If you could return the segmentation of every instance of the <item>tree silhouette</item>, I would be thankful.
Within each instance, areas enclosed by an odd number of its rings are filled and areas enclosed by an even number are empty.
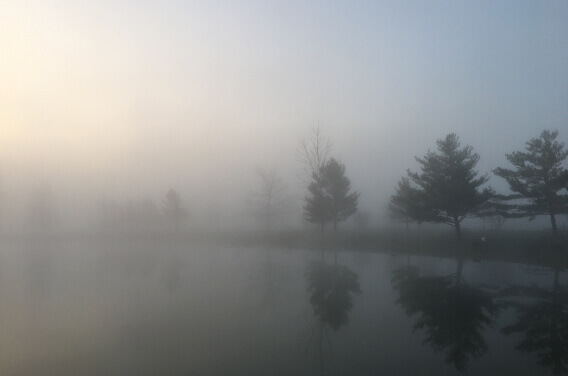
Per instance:
[[[320,127],[318,126],[310,129],[310,130],[307,136],[300,139],[300,144],[296,152],[299,161],[303,164],[306,180],[312,179],[314,175],[318,175],[321,171],[322,167],[327,163],[332,147],[330,140],[326,137]]]
[[[517,151],[506,155],[509,162],[513,165],[515,169],[498,168],[494,170],[495,174],[505,179],[511,189],[517,195],[502,196],[503,199],[508,201],[521,198],[528,199],[529,203],[509,204],[505,206],[504,214],[509,217],[528,217],[531,221],[538,215],[549,215],[554,237],[558,235],[556,220],[556,214],[568,214],[568,194],[560,192],[564,189],[568,189],[568,171],[561,165],[568,156],[568,152],[565,148],[563,143],[557,141],[558,131],[543,130],[538,139],[534,138],[526,142],[525,152]]]
[[[390,217],[393,219],[401,221],[405,223],[407,232],[408,232],[410,223],[421,218],[424,210],[421,206],[420,193],[418,189],[412,186],[408,178],[403,177],[398,183],[395,195],[391,196],[388,208]]]
[[[524,352],[534,353],[539,365],[551,368],[555,374],[568,375],[568,310],[568,288],[559,284],[559,271],[557,267],[554,272],[554,281],[552,290],[535,286],[512,286],[501,291],[500,295],[503,299],[502,306],[506,308],[510,307],[515,309],[517,318],[516,323],[503,327],[501,332],[506,335],[514,333],[521,333],[525,335],[515,348]]]
[[[328,265],[321,261],[310,263],[306,276],[308,284],[307,290],[310,295],[310,302],[314,310],[314,314],[335,331],[348,322],[348,314],[353,306],[353,295],[361,294],[358,275],[344,265]]]
[[[308,186],[309,195],[305,199],[306,202],[303,208],[305,219],[312,223],[319,223],[322,239],[324,235],[324,230],[326,222],[330,220],[331,216],[330,213],[331,199],[326,192],[326,183],[323,175],[314,173],[312,176],[312,180]]]
[[[310,303],[313,309],[314,319],[312,326],[308,328],[307,351],[313,344],[320,359],[321,374],[325,374],[324,365],[324,344],[331,347],[330,330],[335,332],[348,323],[348,317],[353,305],[353,296],[361,294],[358,274],[347,267],[336,263],[330,266],[321,261],[315,261],[309,265],[306,273],[307,287]]]
[[[175,227],[176,231],[179,231],[180,226],[183,222],[187,220],[188,216],[188,211],[184,206],[181,198],[179,194],[174,189],[170,189],[167,193],[163,201],[163,207],[162,207],[165,218]]]
[[[359,193],[355,192],[350,192],[351,188],[350,181],[345,175],[345,166],[336,160],[332,158],[325,165],[321,167],[319,173],[312,174],[312,181],[308,187],[309,195],[306,199],[306,204],[304,207],[304,214],[306,219],[313,223],[319,223],[323,234],[325,223],[329,221],[333,223],[335,233],[337,229],[337,222],[342,221],[348,218],[357,211]]]
[[[282,180],[275,170],[271,170],[257,169],[257,175],[260,180],[260,184],[257,190],[252,193],[247,201],[254,211],[255,215],[262,224],[264,224],[267,233],[270,232],[273,220],[284,207],[284,184]]]
[[[401,305],[409,316],[418,316],[413,325],[413,330],[426,329],[426,337],[423,343],[431,345],[435,351],[446,351],[445,362],[462,371],[466,369],[471,357],[477,359],[487,351],[487,344],[484,338],[485,326],[491,326],[497,313],[497,308],[492,296],[480,289],[470,286],[463,281],[461,276],[463,265],[463,259],[459,258],[456,274],[446,276],[421,276],[417,268],[405,267],[395,271],[392,282],[399,295],[396,303]]]
[[[475,168],[479,160],[479,154],[473,153],[473,149],[470,145],[460,149],[459,137],[453,132],[437,142],[438,153],[429,151],[424,158],[415,158],[421,164],[421,173],[415,173],[408,171],[408,176],[417,186],[417,194],[412,207],[421,208],[418,212],[408,211],[416,221],[425,222],[445,223],[455,228],[458,239],[462,236],[460,223],[469,215],[476,213],[486,201],[491,198],[493,192],[489,189],[479,190],[480,186],[488,181],[488,175],[479,176]]]
[[[350,192],[351,188],[350,180],[345,175],[345,166],[333,158],[332,158],[323,166],[323,175],[327,185],[327,192],[331,199],[330,202],[331,207],[330,210],[331,219],[334,226],[334,233],[337,229],[337,222],[345,220],[355,213],[357,209],[359,194],[358,192]]]

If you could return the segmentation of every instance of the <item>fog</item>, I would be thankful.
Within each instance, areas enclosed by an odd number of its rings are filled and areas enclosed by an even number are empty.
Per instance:
[[[0,375],[286,375],[431,374],[568,374],[568,282],[568,190],[568,166],[561,150],[539,160],[562,159],[549,175],[530,175],[520,191],[507,178],[524,177],[507,169],[533,167],[534,161],[514,163],[505,154],[523,150],[527,141],[537,138],[562,145],[568,141],[568,3],[561,1],[536,2],[517,0],[464,2],[440,1],[130,1],[9,0],[0,2]]]
[[[3,50],[0,62],[0,174],[3,229],[18,232],[33,194],[42,187],[51,187],[62,224],[83,228],[93,225],[98,201],[110,198],[120,202],[150,199],[158,206],[169,188],[176,188],[197,220],[213,207],[230,223],[243,216],[247,194],[256,188],[256,169],[276,170],[285,183],[299,221],[305,189],[296,152],[299,139],[318,125],[334,145],[332,155],[344,163],[353,188],[361,193],[359,205],[379,223],[398,179],[417,167],[414,158],[435,147],[435,141],[455,131],[464,145],[472,145],[481,158],[478,168],[482,174],[506,163],[505,153],[520,149],[529,138],[538,136],[542,129],[560,129],[562,141],[566,139],[568,88],[566,3],[482,2],[471,4],[435,2],[428,5],[393,2],[357,4],[306,2],[186,4],[182,2],[70,2],[10,1],[0,4],[0,44]],[[492,176],[489,185],[506,189],[502,179]]]

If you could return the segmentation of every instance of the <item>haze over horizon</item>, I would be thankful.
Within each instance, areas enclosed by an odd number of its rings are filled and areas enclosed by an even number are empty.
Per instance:
[[[463,145],[472,145],[481,158],[478,167],[482,174],[507,163],[505,154],[522,148],[527,140],[538,136],[543,129],[559,129],[561,142],[568,141],[568,2],[513,1],[462,3],[446,1],[422,2],[255,2],[109,1],[89,2],[23,0],[0,3],[0,204],[8,224],[19,223],[29,195],[39,186],[48,185],[56,192],[59,206],[71,222],[94,213],[97,200],[106,197],[122,200],[150,198],[158,202],[171,186],[179,190],[190,208],[214,204],[239,214],[248,191],[255,188],[256,168],[275,169],[283,178],[290,194],[301,208],[304,187],[297,174],[302,170],[295,153],[299,139],[318,124],[333,144],[333,155],[344,163],[353,188],[361,193],[359,208],[379,219],[400,177],[417,166],[413,158],[435,148],[435,141],[454,131]],[[503,190],[506,183],[491,174],[490,185]]]

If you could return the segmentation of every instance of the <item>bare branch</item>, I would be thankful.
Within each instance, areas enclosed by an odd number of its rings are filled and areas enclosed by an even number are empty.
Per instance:
[[[329,140],[324,134],[319,126],[319,125],[310,129],[306,137],[301,138],[299,142],[299,146],[296,151],[297,158],[304,165],[304,173],[302,178],[306,184],[311,178],[313,176],[318,174],[322,166],[328,161],[332,148],[331,142]]]

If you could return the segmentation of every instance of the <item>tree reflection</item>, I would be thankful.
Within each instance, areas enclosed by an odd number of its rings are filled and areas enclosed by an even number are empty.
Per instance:
[[[395,271],[392,282],[399,295],[396,303],[402,306],[408,316],[418,315],[413,327],[414,330],[422,329],[426,330],[426,337],[424,342],[432,346],[435,351],[444,351],[446,355],[445,362],[452,365],[460,371],[465,370],[471,358],[477,359],[487,351],[487,344],[484,338],[485,327],[492,325],[497,313],[497,307],[491,295],[481,289],[469,285],[462,279],[463,257],[457,261],[457,272],[446,276],[421,276],[418,268],[406,267]]]
[[[504,299],[502,306],[515,308],[517,319],[516,323],[504,327],[501,331],[506,335],[514,333],[524,333],[524,337],[515,348],[523,352],[535,353],[538,364],[552,369],[555,374],[568,374],[568,288],[559,284],[559,275],[560,271],[557,267],[554,271],[553,289],[549,289],[535,286],[513,286],[502,291],[501,295]]]
[[[326,344],[331,348],[330,329],[335,332],[348,323],[348,317],[353,305],[353,297],[362,293],[359,282],[359,275],[347,267],[336,263],[328,266],[323,260],[313,262],[309,265],[306,273],[307,285],[307,290],[314,315],[314,321],[308,330],[307,349],[308,351],[313,345],[316,349],[320,359],[321,373],[324,374],[323,349]]]
[[[310,302],[313,308],[315,316],[335,331],[348,322],[348,314],[353,306],[353,295],[361,293],[358,274],[354,272],[344,265],[327,265],[322,262],[314,262],[309,265],[307,276],[308,285],[307,290],[310,295]]]

